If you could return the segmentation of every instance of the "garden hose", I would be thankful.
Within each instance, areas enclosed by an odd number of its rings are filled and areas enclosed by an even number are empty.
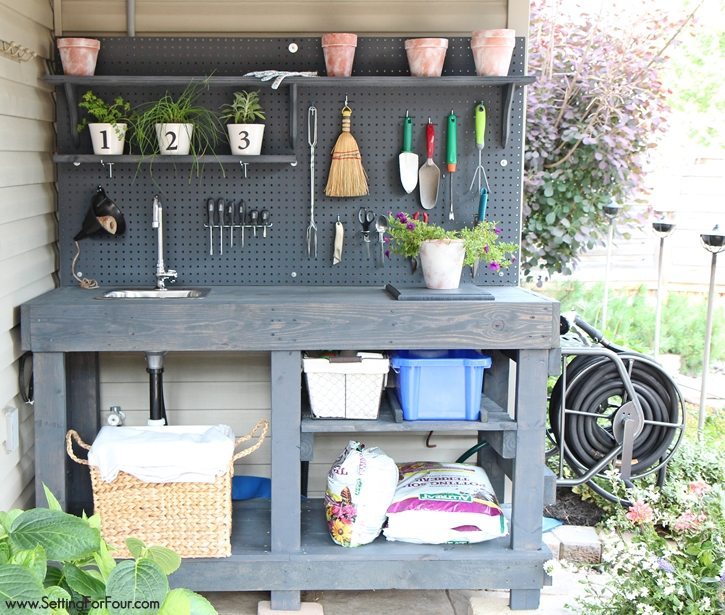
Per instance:
[[[549,412],[552,436],[561,449],[562,436],[565,443],[565,461],[579,477],[584,474],[618,445],[613,433],[614,415],[627,399],[625,387],[613,361],[605,356],[575,356],[567,366],[566,380],[567,384],[565,407],[577,413],[567,413],[563,434],[560,433],[560,415],[562,407],[562,378],[558,379],[551,394]],[[628,369],[631,381],[642,409],[645,421],[640,434],[635,438],[633,447],[632,478],[637,478],[656,470],[668,461],[681,437],[683,420],[680,394],[675,384],[656,362],[640,354],[626,351],[617,353]],[[597,341],[607,346],[600,336]],[[593,416],[585,416],[577,412],[583,412]]]

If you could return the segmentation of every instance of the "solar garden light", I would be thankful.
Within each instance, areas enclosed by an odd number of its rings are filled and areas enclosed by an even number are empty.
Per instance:
[[[717,255],[725,249],[725,233],[719,229],[719,225],[715,225],[713,229],[700,235],[703,247],[712,254],[709,286],[705,336],[703,356],[703,366],[697,434],[701,443],[703,439],[705,415],[705,406],[711,344],[712,327],[713,307],[715,294],[714,290],[716,277]]]
[[[659,357],[660,349],[661,325],[661,319],[664,295],[663,264],[664,246],[665,238],[669,236],[675,228],[675,223],[670,219],[665,216],[659,217],[652,221],[652,226],[654,231],[659,237],[659,251],[658,268],[657,291],[655,321],[654,346],[654,355],[656,359]]]
[[[603,207],[603,211],[609,220],[609,225],[607,245],[605,270],[604,289],[601,323],[602,332],[606,332],[608,312],[609,279],[615,219],[621,211],[622,206],[612,201]]]

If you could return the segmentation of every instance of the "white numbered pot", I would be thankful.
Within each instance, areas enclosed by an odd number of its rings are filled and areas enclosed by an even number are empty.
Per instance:
[[[166,123],[164,124],[156,124],[155,128],[159,145],[161,155],[188,155],[190,151],[190,146],[193,129],[193,124]]]
[[[232,155],[260,155],[265,124],[228,124],[227,126],[231,151]]]
[[[432,289],[446,290],[455,289],[459,287],[465,253],[465,245],[463,240],[457,239],[442,239],[438,240],[428,240],[421,243],[419,256],[425,284],[427,288]]]
[[[94,154],[99,155],[119,155],[123,154],[127,125],[124,123],[118,123],[114,125],[109,123],[88,123]]]

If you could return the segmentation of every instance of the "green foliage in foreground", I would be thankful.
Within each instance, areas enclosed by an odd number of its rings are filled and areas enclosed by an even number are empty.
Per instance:
[[[217,612],[205,598],[186,589],[170,589],[167,577],[181,566],[181,558],[165,547],[147,546],[139,539],[129,538],[126,543],[134,558],[116,563],[110,549],[100,535],[100,521],[98,517],[77,517],[63,512],[55,497],[45,488],[49,508],[37,508],[25,511],[13,510],[0,512],[0,613],[68,615],[213,615]],[[25,606],[11,605],[8,601],[26,601]],[[161,608],[151,607],[156,602]]]
[[[682,372],[696,377],[702,373],[702,357],[704,347],[707,303],[706,298],[674,293],[669,293],[662,310],[660,352],[680,355],[682,359]],[[642,286],[635,291],[610,290],[609,297],[607,329],[604,333],[607,339],[617,344],[648,354],[653,352],[655,320],[655,296]],[[560,301],[562,312],[575,311],[586,321],[596,326],[600,326],[603,291],[603,284],[585,285],[579,282],[568,282],[560,284],[552,284],[537,291]],[[725,361],[725,310],[715,306],[711,350],[711,361]]]

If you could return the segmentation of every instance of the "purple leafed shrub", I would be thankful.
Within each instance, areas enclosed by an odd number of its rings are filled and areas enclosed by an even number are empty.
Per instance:
[[[574,0],[532,0],[529,48],[529,70],[538,80],[528,87],[522,244],[522,269],[528,280],[538,271],[570,274],[581,253],[602,242],[609,222],[602,209],[611,201],[624,206],[622,219],[626,219],[628,207],[646,197],[644,181],[649,153],[667,129],[669,91],[659,78],[671,43],[691,19],[691,14],[677,20],[667,19],[652,0],[628,4],[625,11],[621,2],[592,3],[603,7],[600,12],[587,12],[586,4],[573,11]]]

